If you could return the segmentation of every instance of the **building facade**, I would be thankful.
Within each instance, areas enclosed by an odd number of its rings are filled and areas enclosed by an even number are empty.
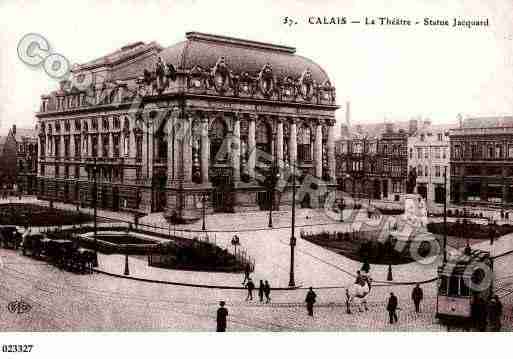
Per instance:
[[[320,185],[316,194],[303,196],[301,203],[305,206],[319,207],[327,190],[335,187],[334,125],[335,121],[335,90],[323,69],[309,59],[295,55],[295,48],[213,35],[192,32],[186,34],[186,40],[165,49],[155,43],[135,43],[75,69],[71,83],[63,83],[60,90],[42,98],[41,110],[38,114],[40,154],[38,172],[40,197],[91,206],[96,199],[97,206],[140,212],[165,211],[166,215],[184,218],[198,218],[205,204],[207,211],[244,211],[269,207],[271,193],[262,178],[273,165],[280,169],[281,179],[288,178],[284,169],[297,166],[300,180],[307,177],[315,179]],[[274,192],[274,205],[278,207],[291,203],[291,183],[285,180],[283,191]],[[88,79],[90,83],[85,89],[80,85]]]
[[[506,117],[470,118],[461,121],[459,128],[450,130],[451,201],[456,204],[475,205],[490,205],[511,206],[513,199],[513,116]]]
[[[433,126],[428,119],[421,121],[414,119],[411,124],[412,131],[408,139],[408,161],[409,173],[414,173],[416,180],[414,192],[418,193],[427,201],[428,205],[433,203],[444,204],[444,199],[449,201],[450,185],[450,175],[449,130],[449,126]],[[446,173],[446,184],[444,188],[444,173]]]
[[[33,195],[37,190],[37,170],[38,146],[37,129],[18,128],[14,124],[11,131],[16,143],[17,148],[16,153],[16,173],[18,192]]]
[[[337,142],[336,149],[337,177],[338,189],[350,194],[355,198],[365,198],[398,201],[400,200],[400,194],[405,192],[407,173],[407,133],[402,130],[394,131],[393,124],[386,124],[384,133],[377,137],[365,133],[362,127],[356,126],[354,132],[349,132],[343,128],[342,133],[344,137]]]

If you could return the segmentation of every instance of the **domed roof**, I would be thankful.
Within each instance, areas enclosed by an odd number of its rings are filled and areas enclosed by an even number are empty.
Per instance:
[[[188,32],[186,36],[187,40],[176,44],[165,49],[159,54],[165,62],[173,64],[177,69],[188,70],[198,66],[206,70],[212,68],[220,58],[224,57],[229,70],[236,74],[247,72],[251,74],[256,74],[268,63],[272,66],[273,74],[278,77],[298,79],[306,69],[312,73],[312,79],[319,84],[324,84],[329,79],[325,71],[317,64],[309,59],[295,54],[295,48],[222,36],[193,32]]]

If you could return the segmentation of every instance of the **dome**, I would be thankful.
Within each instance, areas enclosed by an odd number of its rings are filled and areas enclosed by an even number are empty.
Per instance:
[[[286,46],[272,44],[194,32],[188,32],[186,36],[187,40],[166,48],[159,54],[166,63],[170,63],[180,70],[189,70],[197,66],[203,69],[209,69],[214,67],[219,58],[224,57],[228,68],[233,74],[241,74],[245,72],[255,75],[268,63],[272,66],[274,76],[283,78],[290,77],[294,79],[300,78],[305,70],[310,70],[313,79],[317,84],[322,85],[329,81],[327,74],[319,65],[307,58],[295,54],[295,48]]]

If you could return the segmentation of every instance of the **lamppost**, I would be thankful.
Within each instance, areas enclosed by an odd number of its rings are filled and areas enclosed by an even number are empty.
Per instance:
[[[294,268],[294,248],[296,244],[295,231],[295,216],[296,194],[296,186],[295,167],[295,163],[291,165],[292,173],[292,195],[291,226],[290,249],[290,264],[289,283],[289,287],[295,287]]]
[[[97,158],[95,155],[94,160],[93,172],[94,176],[94,187],[93,185],[94,191],[93,201],[94,217],[94,246],[95,258],[98,258],[98,253],[97,232]],[[94,262],[97,264],[97,261]]]
[[[272,211],[274,206],[274,202],[275,188],[277,183],[278,183],[280,176],[279,170],[275,163],[271,166],[271,171],[267,179],[268,183],[267,184],[268,187],[270,192],[270,196],[269,219],[268,226],[269,228],[273,228],[272,216]]]
[[[202,200],[202,230],[205,231],[206,229],[206,211],[205,207],[206,203],[206,195],[207,194],[203,193]]]
[[[444,172],[444,226],[443,247],[443,263],[447,263],[447,248],[446,250],[447,242],[447,168],[445,165]]]

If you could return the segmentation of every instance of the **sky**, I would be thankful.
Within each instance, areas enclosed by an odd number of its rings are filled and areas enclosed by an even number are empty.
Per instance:
[[[198,31],[293,46],[300,55],[311,58],[326,70],[336,90],[338,103],[341,107],[337,112],[338,125],[344,119],[345,103],[351,101],[351,122],[369,123],[387,120],[405,120],[415,116],[429,117],[434,123],[454,123],[459,112],[465,116],[487,116],[513,114],[513,0],[419,0],[397,1],[388,0],[290,1],[243,1],[157,0],[97,1],[28,1],[0,0],[0,133],[6,133],[13,123],[20,127],[34,127],[41,94],[47,93],[59,87],[57,81],[49,77],[41,67],[31,68],[17,57],[17,44],[26,33],[39,33],[49,40],[52,51],[62,54],[72,63],[82,63],[99,57],[136,41],[156,41],[165,47],[184,40],[186,31]],[[347,17],[349,21],[381,16],[408,18],[421,21],[426,17],[451,20],[455,17],[469,19],[489,19],[490,27],[463,28],[412,26],[367,26],[363,24],[329,25],[307,24],[309,17]],[[282,23],[286,15],[299,23],[291,27]]]

